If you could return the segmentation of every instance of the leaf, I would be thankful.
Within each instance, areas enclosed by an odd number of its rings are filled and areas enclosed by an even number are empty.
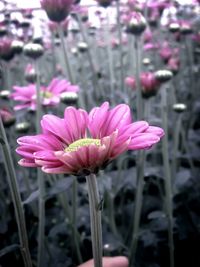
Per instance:
[[[59,179],[57,182],[56,180],[55,184],[48,190],[46,195],[45,198],[48,199],[54,196],[67,190],[71,187],[74,178],[70,177],[66,177],[68,178]]]
[[[176,189],[179,190],[183,189],[184,186],[187,186],[189,179],[190,181],[191,175],[191,174],[189,170],[188,169],[184,169],[180,171],[179,171],[176,176],[175,183],[175,185],[174,183]]]
[[[28,204],[34,201],[38,198],[39,194],[39,190],[35,190],[37,191],[32,192],[28,198],[24,201],[23,200],[23,205]]]
[[[158,211],[154,211],[148,214],[147,218],[150,219],[165,218],[166,216],[164,212],[162,211],[156,210]]]
[[[4,256],[4,255],[13,251],[20,248],[19,244],[15,244],[8,246],[1,250],[0,251],[0,257]]]

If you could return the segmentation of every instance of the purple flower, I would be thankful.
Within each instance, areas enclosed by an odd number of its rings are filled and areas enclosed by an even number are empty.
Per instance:
[[[79,87],[75,85],[71,85],[67,80],[63,79],[54,78],[51,82],[47,87],[42,86],[40,89],[41,97],[43,106],[55,106],[59,104],[60,103],[60,99],[61,93],[66,92],[77,92],[79,91]],[[22,102],[13,109],[17,110],[24,109],[22,108],[27,108],[31,110],[36,110],[36,88],[35,84],[30,84],[32,85],[24,86],[26,87],[14,86],[13,88],[15,92],[11,94],[11,98],[12,98],[16,101]]]
[[[46,12],[50,20],[56,22],[60,23],[60,22],[64,21],[72,9],[72,6],[74,2],[74,0],[41,0],[41,5],[42,7]]]
[[[27,167],[40,167],[45,173],[64,173],[76,175],[80,175],[92,173],[96,173],[99,169],[103,168],[116,157],[128,150],[133,150],[148,149],[161,140],[159,139],[164,135],[164,131],[158,127],[151,126],[145,121],[132,122],[130,109],[128,105],[122,104],[110,109],[108,101],[97,107],[93,108],[88,114],[85,110],[69,107],[65,108],[64,119],[53,115],[44,115],[41,121],[42,133],[38,135],[21,137],[17,141],[20,146],[17,149],[17,153],[23,157],[19,162],[20,165]]]

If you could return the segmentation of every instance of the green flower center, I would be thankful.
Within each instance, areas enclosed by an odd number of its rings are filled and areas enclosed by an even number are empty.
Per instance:
[[[88,145],[94,144],[98,146],[102,145],[101,144],[101,143],[100,139],[84,138],[85,139],[80,139],[72,143],[66,148],[65,147],[65,152],[71,152],[76,151],[80,148],[86,146],[90,146]]]
[[[53,95],[54,94],[48,91],[43,91],[42,93],[41,91],[41,96],[44,98],[51,98]]]

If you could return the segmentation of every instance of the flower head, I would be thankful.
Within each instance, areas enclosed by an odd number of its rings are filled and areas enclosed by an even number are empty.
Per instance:
[[[12,47],[12,40],[6,37],[0,40],[0,58],[6,61],[9,61],[14,57],[14,53]]]
[[[147,98],[155,95],[157,92],[160,85],[160,83],[156,78],[155,73],[149,72],[142,72],[140,76],[140,80],[142,88],[142,94],[144,98]]]
[[[50,20],[56,22],[60,23],[60,22],[64,21],[70,12],[71,11],[74,0],[41,0],[41,5],[42,7],[46,12]]]
[[[53,115],[44,115],[41,121],[42,133],[38,135],[21,137],[17,141],[20,146],[17,149],[17,153],[23,157],[19,162],[20,165],[28,167],[40,167],[45,173],[64,173],[76,175],[87,175],[90,173],[96,173],[99,169],[104,167],[115,158],[127,150],[149,149],[160,140],[164,133],[162,129],[158,127],[151,126],[145,121],[139,121],[132,124],[131,117],[130,107],[122,103],[111,109],[109,107],[109,103],[105,102],[99,107],[93,108],[88,114],[85,110],[69,107],[65,108],[64,119]]]
[[[79,87],[75,85],[71,85],[67,80],[62,79],[54,78],[51,82],[47,87],[42,86],[40,89],[41,97],[43,106],[55,106],[60,103],[61,93],[66,92],[78,92],[79,88]],[[24,87],[16,86],[13,87],[13,88],[15,92],[11,94],[11,98],[12,98],[16,101],[22,102],[20,103],[22,104],[15,106],[15,110],[19,110],[24,108],[28,108],[31,110],[35,110],[36,108],[36,93],[37,95],[35,83]]]

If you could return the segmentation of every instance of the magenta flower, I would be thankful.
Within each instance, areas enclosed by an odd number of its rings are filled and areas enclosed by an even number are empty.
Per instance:
[[[142,94],[144,98],[147,98],[155,95],[157,92],[160,85],[160,83],[156,78],[154,73],[150,72],[142,72],[140,76],[140,80],[142,89]]]
[[[170,47],[168,42],[164,42],[161,48],[160,49],[159,53],[161,58],[165,61],[163,62],[167,62],[171,56],[172,56],[173,52],[172,48]]]
[[[6,61],[10,61],[14,56],[14,53],[12,47],[12,39],[5,37],[0,40],[0,58]]]
[[[103,168],[116,157],[128,150],[148,149],[158,142],[164,134],[163,130],[158,127],[151,126],[145,121],[131,122],[131,114],[129,106],[122,104],[118,105],[110,110],[108,102],[104,102],[100,107],[96,107],[91,110],[89,114],[84,110],[68,106],[65,110],[63,119],[53,115],[44,115],[41,121],[42,133],[38,135],[21,137],[17,141],[20,146],[15,150],[23,157],[19,162],[20,165],[27,167],[41,167],[42,171],[49,173],[64,173],[76,175],[87,175],[90,173],[96,173],[99,169]]]
[[[60,103],[60,99],[61,93],[66,92],[77,92],[79,91],[79,87],[75,85],[71,85],[67,80],[62,79],[54,78],[51,82],[47,87],[42,86],[40,89],[42,101],[42,105],[45,106],[55,106],[59,104]],[[26,87],[14,86],[13,88],[15,92],[11,94],[11,98],[12,98],[16,101],[18,101],[22,103],[20,104],[15,106],[14,109],[17,110],[27,108],[31,110],[36,110],[36,88],[35,84],[30,84],[32,85],[24,86]]]
[[[73,0],[41,0],[41,5],[42,7],[46,12],[50,20],[56,22],[60,23],[60,22],[64,21],[72,9],[72,6],[75,1]]]
[[[134,90],[136,89],[136,82],[134,77],[128,76],[125,78],[125,82],[124,80],[125,84],[131,89]]]

